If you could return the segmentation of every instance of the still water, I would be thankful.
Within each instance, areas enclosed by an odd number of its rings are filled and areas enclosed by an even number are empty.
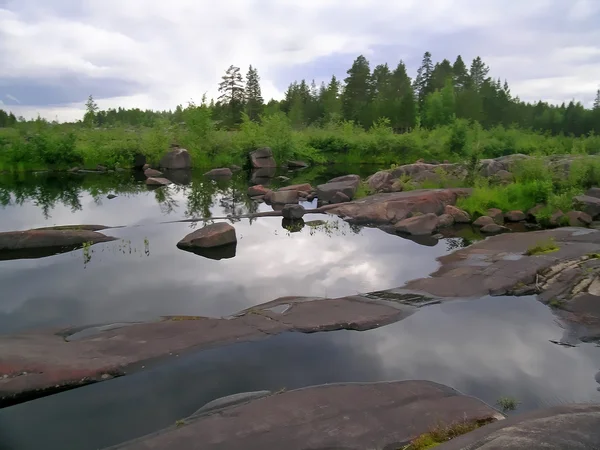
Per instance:
[[[322,215],[307,216],[305,227],[292,233],[278,217],[235,220],[238,243],[234,258],[213,260],[177,249],[176,243],[200,224],[167,222],[195,217],[216,217],[271,209],[266,205],[254,203],[246,195],[250,175],[240,172],[231,182],[214,182],[194,173],[182,184],[149,192],[140,179],[130,174],[53,176],[49,175],[0,176],[0,231],[69,224],[99,224],[123,227],[103,231],[119,240],[94,246],[87,260],[82,249],[43,258],[0,261],[0,334],[50,326],[63,326],[152,319],[164,315],[225,315],[285,295],[338,296],[396,287],[413,278],[425,276],[438,266],[436,259],[465,241],[442,239],[436,245],[424,246],[377,229],[352,227],[336,218]],[[216,398],[238,392],[266,389],[279,390],[332,382],[425,379],[443,383],[493,404],[501,396],[513,396],[521,402],[517,412],[563,403],[600,401],[600,349],[594,344],[580,344],[575,348],[561,347],[549,341],[560,341],[564,332],[550,309],[530,297],[500,297],[475,300],[458,300],[426,307],[399,323],[366,332],[344,331],[306,335],[289,333],[254,342],[241,343],[180,356],[167,363],[156,363],[132,375],[69,391],[0,410],[0,449],[98,449],[168,426]],[[316,184],[343,173],[360,172],[360,168],[321,169],[290,174],[288,183],[309,182]],[[110,201],[106,197],[110,192],[118,196]],[[378,170],[371,166],[362,176]]]

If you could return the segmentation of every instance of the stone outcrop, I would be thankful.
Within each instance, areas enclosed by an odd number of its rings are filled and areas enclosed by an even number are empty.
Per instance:
[[[503,211],[497,208],[492,208],[487,210],[487,216],[491,217],[496,224],[503,225],[504,223],[504,216]]]
[[[253,169],[277,168],[277,164],[273,156],[273,151],[268,147],[263,147],[265,148],[260,148],[254,151],[249,154],[250,162]]]
[[[233,173],[231,169],[229,168],[217,168],[209,171],[204,174],[205,177],[213,179],[228,179],[232,177]]]
[[[237,239],[236,235],[235,228],[226,222],[220,222],[218,223],[210,224],[189,234],[176,244],[180,248],[209,248],[223,246],[236,243]]]
[[[438,217],[438,225],[437,223],[438,228],[445,228],[452,227],[455,223],[454,218],[452,215],[448,214],[443,214],[439,216]]]
[[[187,150],[179,147],[174,147],[164,155],[160,162],[159,166],[164,169],[177,170],[186,169],[190,169],[192,166],[191,156]]]
[[[330,200],[330,203],[333,204],[345,203],[350,201],[350,197],[343,192],[341,191],[337,191]]]

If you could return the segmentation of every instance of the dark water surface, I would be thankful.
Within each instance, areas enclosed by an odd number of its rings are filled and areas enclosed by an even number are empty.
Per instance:
[[[152,319],[164,315],[226,315],[283,295],[338,296],[396,287],[413,278],[425,276],[438,266],[436,259],[464,241],[448,239],[427,247],[377,229],[353,227],[331,216],[313,215],[304,220],[325,220],[327,224],[290,232],[280,218],[243,219],[234,223],[239,240],[234,258],[214,260],[179,250],[175,244],[198,225],[163,221],[271,210],[268,206],[251,202],[246,195],[248,175],[242,172],[229,182],[206,181],[200,174],[189,175],[185,184],[149,192],[140,178],[129,173],[109,175],[54,175],[0,176],[0,231],[69,224],[126,225],[104,232],[120,240],[92,246],[87,262],[83,249],[44,258],[0,261],[0,334],[49,326],[63,326]],[[149,365],[135,374],[43,398],[0,410],[0,449],[96,449],[151,432],[188,415],[210,400],[232,393],[262,389],[279,390],[332,382],[424,379],[444,383],[492,404],[501,396],[513,396],[521,402],[518,412],[563,403],[599,401],[600,347],[584,343],[575,348],[560,347],[549,340],[560,341],[564,333],[549,308],[530,297],[499,297],[450,302],[429,306],[401,322],[366,332],[344,331],[306,335],[294,333],[173,357],[170,361]],[[317,184],[342,173],[375,172],[372,168],[321,168],[293,174],[289,183],[309,182]],[[119,196],[108,201],[109,192]]]

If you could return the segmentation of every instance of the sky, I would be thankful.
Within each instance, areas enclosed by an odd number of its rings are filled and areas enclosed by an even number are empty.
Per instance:
[[[194,0],[0,0],[0,107],[28,118],[40,115],[50,120],[67,121],[81,119],[87,95],[93,95],[101,109],[112,107],[169,109],[192,100],[198,103],[205,92],[209,98],[217,96],[217,83],[231,63],[245,70],[251,64],[258,69],[264,99],[280,98],[290,82],[301,79],[326,81],[334,74],[342,79],[357,55],[364,54],[373,66],[386,62],[393,67],[402,59],[413,77],[425,51],[431,52],[435,62],[447,58],[453,61],[459,53],[468,65],[475,56],[481,56],[490,67],[490,76],[508,80],[512,93],[527,101],[543,100],[558,103],[575,99],[591,107],[600,80],[600,0],[229,0],[222,2]]]

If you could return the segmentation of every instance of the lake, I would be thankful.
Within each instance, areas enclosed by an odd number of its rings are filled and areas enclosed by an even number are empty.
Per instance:
[[[119,240],[92,246],[88,254],[81,249],[36,259],[0,260],[0,334],[41,328],[152,320],[165,315],[197,315],[219,317],[286,295],[335,297],[397,287],[411,279],[426,276],[438,267],[437,258],[470,241],[453,237],[424,245],[374,228],[352,226],[333,216],[305,215],[303,227],[292,227],[278,216],[232,220],[239,239],[234,257],[215,260],[177,249],[176,243],[203,223],[178,221],[272,210],[269,206],[252,201],[246,194],[252,175],[242,171],[229,181],[207,181],[200,171],[185,175],[178,185],[148,191],[140,174],[36,174],[0,175],[0,232],[56,225],[93,224],[123,227],[103,231]],[[521,402],[517,412],[563,403],[599,401],[600,347],[581,343],[575,348],[559,346],[549,341],[561,341],[565,332],[549,309],[532,297],[487,297],[477,300],[457,300],[425,307],[401,322],[365,332],[342,331],[307,335],[288,333],[255,342],[247,342],[186,354],[175,362],[151,364],[135,374],[68,391],[0,410],[0,449],[97,449],[168,426],[214,398],[238,392],[264,389],[277,390],[330,382],[423,379],[444,383],[492,404],[501,396],[513,396]],[[364,176],[377,171],[377,167],[333,167],[281,173],[291,180],[273,180],[273,186],[306,182],[316,185],[340,174],[357,173]]]

